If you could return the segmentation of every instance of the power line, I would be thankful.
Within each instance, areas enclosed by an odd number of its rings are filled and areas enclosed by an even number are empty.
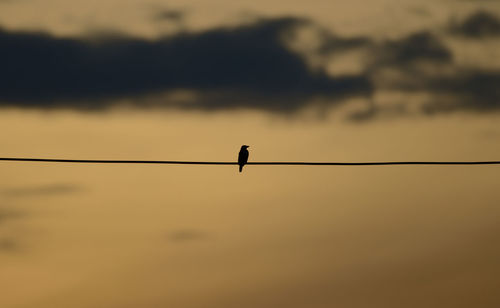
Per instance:
[[[500,165],[500,161],[389,161],[387,162],[248,162],[247,165],[293,165],[316,166],[371,166],[394,165]],[[183,165],[238,165],[238,162],[226,162],[204,161],[177,161],[155,160],[108,160],[74,159],[56,159],[34,158],[0,158],[0,161],[34,162],[57,163],[84,163],[107,164],[160,164]]]

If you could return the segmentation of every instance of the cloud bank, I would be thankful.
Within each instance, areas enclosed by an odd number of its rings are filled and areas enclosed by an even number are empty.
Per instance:
[[[296,112],[318,100],[329,106],[337,105],[351,98],[363,98],[369,102],[378,91],[422,92],[431,97],[422,109],[426,112],[441,112],[458,110],[487,111],[500,109],[500,96],[499,91],[500,71],[458,66],[453,51],[446,43],[445,34],[478,39],[500,35],[500,21],[495,15],[479,11],[443,31],[422,30],[399,38],[381,40],[365,36],[343,37],[322,29],[310,20],[294,17],[260,19],[250,24],[216,28],[196,33],[186,32],[153,40],[122,36],[111,36],[96,38],[58,38],[44,33],[0,31],[0,68],[0,106],[8,106],[46,109],[61,108],[100,110],[111,107],[124,99],[132,102],[137,107],[167,107],[213,111],[243,108],[263,110],[278,113]],[[308,56],[319,56],[330,60],[357,51],[364,51],[363,67],[358,73],[331,75],[325,67],[311,67]],[[312,55],[303,54],[291,48],[290,42],[296,39],[297,30],[310,26],[318,30],[320,42]],[[171,95],[182,91],[190,93],[189,99],[180,101],[170,99]]]
[[[154,41],[127,37],[111,37],[98,40],[62,39],[41,33],[0,32],[1,66],[3,71],[0,78],[0,101],[5,105],[46,108],[59,107],[98,109],[108,107],[112,99],[136,97],[182,89],[190,90],[207,95],[215,93],[218,98],[223,94],[227,94],[240,105],[234,105],[227,99],[194,102],[192,107],[207,109],[219,109],[241,107],[286,111],[295,109],[310,98],[318,96],[340,98],[370,94],[371,82],[364,76],[329,77],[323,70],[311,71],[304,58],[287,48],[284,37],[305,21],[297,18],[280,18],[259,21],[249,25],[227,28],[219,28],[200,33],[184,33]]]

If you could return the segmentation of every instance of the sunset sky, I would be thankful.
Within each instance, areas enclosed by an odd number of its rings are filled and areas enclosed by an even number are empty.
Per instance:
[[[250,144],[250,161],[461,161],[500,160],[500,0],[316,0],[304,1],[96,0],[0,0],[0,157],[100,159],[236,161],[241,144]],[[393,308],[499,307],[500,245],[500,166],[247,166],[240,175],[236,166],[46,164],[0,161],[0,308],[106,307],[241,308],[359,308],[370,307]]]

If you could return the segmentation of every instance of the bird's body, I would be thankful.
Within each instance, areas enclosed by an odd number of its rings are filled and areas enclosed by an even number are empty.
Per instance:
[[[243,166],[247,163],[249,155],[249,153],[247,149],[250,146],[244,145],[242,145],[239,153],[238,158],[239,172],[242,172]]]

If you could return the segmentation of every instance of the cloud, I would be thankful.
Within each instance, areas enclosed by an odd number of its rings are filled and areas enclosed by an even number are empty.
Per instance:
[[[439,38],[430,32],[426,31],[421,31],[396,40],[390,40],[383,43],[381,45],[375,53],[375,66],[393,66],[401,68],[404,68],[412,64],[418,64],[422,61],[437,63],[450,63],[453,59],[452,52],[441,42]]]
[[[68,194],[80,191],[79,187],[74,185],[60,184],[55,184],[51,185],[46,185],[29,187],[13,188],[1,190],[0,192],[3,196],[12,197],[26,197],[48,195],[53,195]],[[0,214],[0,220],[1,218],[1,212]]]
[[[456,34],[471,38],[475,38],[496,37],[500,36],[500,19],[495,15],[489,12],[485,11],[479,11],[469,16],[460,23],[451,25],[451,32]]]
[[[445,39],[429,31],[420,31],[401,38],[381,42],[371,47],[371,62],[367,71],[376,85],[376,89],[382,91],[394,91],[407,94],[407,98],[414,93],[420,93],[428,97],[426,102],[423,102],[421,111],[427,114],[458,111],[488,112],[500,110],[500,71],[494,69],[486,70],[472,66],[464,67],[455,62],[453,50],[444,43]],[[409,102],[402,102],[398,104],[380,105],[371,104],[367,110],[359,111],[351,115],[352,120],[368,120],[383,112],[388,115],[401,115],[407,113]],[[390,74],[385,73],[389,70]]]
[[[322,55],[334,55],[338,53],[347,52],[355,50],[372,46],[375,43],[369,38],[364,36],[350,37],[343,37],[336,35],[334,35],[327,31],[323,31],[321,37],[321,41],[320,45],[317,49],[317,52]]]
[[[136,102],[139,107],[141,97],[172,92],[178,90],[187,90],[198,94],[197,99],[178,107],[211,110],[238,108],[256,108],[282,112],[293,111],[303,107],[314,97],[326,97],[335,102],[345,98],[370,95],[372,90],[370,80],[364,76],[340,76],[333,78],[320,69],[312,70],[304,57],[287,48],[286,39],[297,27],[309,22],[303,19],[286,17],[273,19],[262,19],[248,25],[213,29],[197,33],[182,33],[153,41],[128,37],[109,37],[93,40],[78,38],[57,38],[44,33],[0,32],[1,67],[0,84],[0,101],[3,106],[54,108],[100,109],[109,107],[113,99],[128,98],[137,98]],[[159,106],[173,106],[160,101]]]
[[[486,72],[473,70],[469,70],[464,72],[457,72],[454,76],[434,78],[429,81],[427,88],[434,93],[441,95],[440,100],[436,100],[431,103],[426,105],[424,110],[431,113],[435,112],[452,111],[465,109],[469,110],[486,112],[500,109],[500,72]]]
[[[12,252],[18,250],[19,244],[6,230],[3,226],[6,222],[8,224],[9,221],[18,219],[25,216],[25,214],[19,211],[10,210],[0,206],[0,252]]]
[[[155,14],[154,16],[154,20],[159,21],[166,21],[170,22],[179,23],[183,21],[185,17],[186,13],[185,12],[181,10],[167,9],[163,9]]]
[[[17,211],[13,211],[2,208],[0,208],[0,224],[11,219],[15,219],[24,216],[23,214]]]
[[[419,93],[423,94],[427,97],[426,101],[421,103],[421,111],[428,114],[459,111],[478,112],[486,112],[499,111],[500,109],[500,72],[496,71],[491,72],[474,69],[463,69],[451,68],[452,72],[443,74],[436,74],[415,70],[397,75],[392,79],[388,81],[386,80],[383,86],[387,90],[396,91],[406,93],[409,98],[411,94]],[[370,106],[370,109],[355,115],[354,119],[369,119],[376,115],[382,111],[401,115],[407,112],[406,106],[410,103],[401,102],[399,105],[391,105],[387,107],[375,106]]]
[[[396,91],[409,94],[420,92],[430,97],[423,110],[428,113],[460,110],[473,111],[491,111],[500,109],[498,86],[500,72],[457,65],[452,48],[446,44],[446,31],[421,30],[398,38],[382,39],[366,36],[344,37],[333,33],[304,18],[292,17],[259,19],[249,24],[227,27],[220,27],[198,32],[183,32],[153,40],[113,35],[98,37],[59,38],[45,33],[0,31],[0,68],[0,106],[8,107],[49,109],[62,108],[99,111],[126,102],[138,108],[160,107],[212,111],[239,109],[254,109],[283,114],[293,113],[319,101],[328,106],[335,106],[351,98],[364,98],[370,105],[369,110],[356,113],[351,118],[356,120],[372,118],[382,110],[381,105],[373,101],[373,93],[383,91]],[[500,28],[497,17],[484,12],[476,12],[452,30],[476,37],[491,35]],[[310,54],[295,50],[298,30],[310,28],[317,32],[318,43],[315,48],[305,48]],[[357,54],[357,58],[347,60],[359,66],[347,73],[333,69],[337,74],[333,76],[327,72],[327,67],[343,61],[343,56]],[[408,102],[384,109],[394,115],[405,114]],[[178,11],[165,11],[163,17],[170,19],[183,18]],[[311,66],[311,59],[316,57],[323,59],[320,66]]]
[[[207,236],[205,233],[197,230],[188,229],[184,229],[182,230],[178,230],[174,232],[170,233],[168,237],[170,241],[175,242],[188,242],[201,240],[206,238]]]
[[[0,251],[12,252],[18,249],[18,244],[13,240],[9,238],[0,238]]]
[[[31,1],[29,0],[0,0],[0,4],[4,4],[9,5],[21,3],[28,1]]]
[[[463,67],[454,63],[453,51],[443,43],[441,38],[428,32],[418,32],[407,37],[381,44],[378,51],[374,52],[372,72],[372,79],[384,80],[376,85],[378,89],[402,91],[410,94],[417,92],[422,93],[430,97],[421,110],[426,113],[447,112],[460,110],[480,112],[500,110],[500,72],[493,69],[487,71],[483,69],[471,67]],[[388,67],[397,72],[387,79],[381,78],[382,71]],[[396,106],[397,113],[402,114],[405,110],[404,106]],[[372,106],[369,115],[373,115],[380,110]]]

